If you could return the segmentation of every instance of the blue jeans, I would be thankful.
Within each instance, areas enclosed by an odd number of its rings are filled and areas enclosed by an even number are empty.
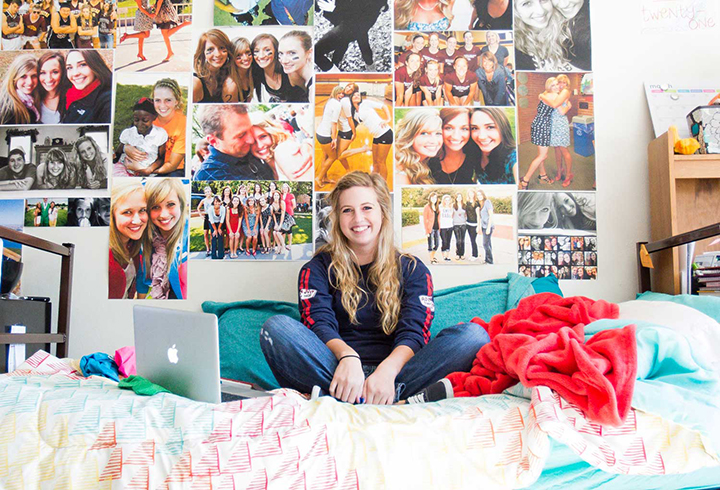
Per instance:
[[[304,393],[310,393],[314,385],[318,385],[324,391],[328,393],[338,361],[330,349],[305,325],[287,316],[279,315],[267,320],[260,331],[260,345],[267,362],[280,386],[294,389]],[[404,400],[451,373],[459,371],[469,372],[476,355],[480,348],[489,341],[488,333],[477,324],[467,323],[445,328],[432,340],[415,354],[405,365],[397,376],[395,382],[396,390],[395,401]],[[366,377],[374,371],[375,366],[362,365]]]
[[[494,260],[493,255],[491,238],[494,230],[494,226],[489,229],[485,227],[482,228],[483,241],[483,245],[485,253],[485,262],[488,264],[493,264]]]
[[[102,49],[106,49],[106,48],[110,49],[114,48],[114,35],[111,33],[108,34],[100,33],[99,34],[100,45]]]
[[[224,239],[222,229],[218,229],[217,236],[211,235],[211,259],[223,259],[225,254],[224,245]]]
[[[435,251],[439,248],[440,236],[440,231],[433,228],[427,238],[428,242],[428,251]]]

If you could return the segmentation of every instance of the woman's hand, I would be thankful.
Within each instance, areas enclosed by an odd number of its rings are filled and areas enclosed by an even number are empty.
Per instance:
[[[363,391],[363,386],[365,379],[360,358],[354,357],[346,357],[339,362],[335,372],[330,387],[330,395],[339,400],[344,402],[357,403]]]
[[[141,161],[147,158],[148,154],[134,147],[129,145],[125,145],[124,150],[126,157],[125,161],[128,162],[128,160],[133,163]]]
[[[362,393],[366,404],[389,405],[393,404],[395,396],[395,375],[391,371],[380,366],[365,380]]]
[[[308,172],[312,169],[313,159],[313,149],[310,145],[303,143],[299,144],[291,138],[277,145],[274,153],[276,165],[278,166],[284,175],[293,181],[300,180]],[[312,178],[309,174],[306,178]]]

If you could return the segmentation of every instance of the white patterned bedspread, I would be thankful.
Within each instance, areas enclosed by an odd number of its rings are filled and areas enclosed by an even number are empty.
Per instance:
[[[613,473],[656,474],[690,472],[705,466],[718,466],[718,459],[706,450],[698,433],[652,415],[633,410],[623,428],[605,428],[587,422],[581,412],[545,387],[532,390],[532,400],[508,394],[449,400],[432,404],[386,407],[346,405],[327,398],[312,402],[291,390],[279,390],[275,396],[215,405],[195,402],[167,393],[146,398],[118,388],[115,382],[99,377],[82,378],[68,363],[40,351],[13,373],[0,376],[0,489],[242,489],[355,490],[519,488],[531,485],[538,478],[550,453],[550,437],[568,445],[587,462]]]

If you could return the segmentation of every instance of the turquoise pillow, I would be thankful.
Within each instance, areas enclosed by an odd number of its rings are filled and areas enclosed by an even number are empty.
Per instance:
[[[703,313],[720,322],[720,297],[691,295],[685,294],[675,296],[661,293],[648,292],[638,294],[636,299],[648,301],[667,301],[691,307]]]

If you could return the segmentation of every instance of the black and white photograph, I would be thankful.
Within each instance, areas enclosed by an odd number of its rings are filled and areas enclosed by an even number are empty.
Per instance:
[[[594,192],[526,192],[518,192],[518,206],[518,230],[571,230],[581,232],[596,232],[596,196]]]
[[[592,71],[591,53],[590,0],[514,0],[514,26],[515,34],[516,68],[520,70],[555,71]]]
[[[68,198],[68,213],[66,226],[91,227],[98,227],[109,226],[110,220],[110,197],[83,197],[81,198]]]
[[[319,72],[390,72],[392,63],[392,38],[393,22],[391,4],[388,0],[357,0],[349,1],[321,0],[316,2],[314,38],[315,44],[315,70]]]
[[[72,189],[106,189],[108,184],[108,166],[109,126],[42,126],[32,129],[20,129],[0,128],[0,191],[25,190]]]

